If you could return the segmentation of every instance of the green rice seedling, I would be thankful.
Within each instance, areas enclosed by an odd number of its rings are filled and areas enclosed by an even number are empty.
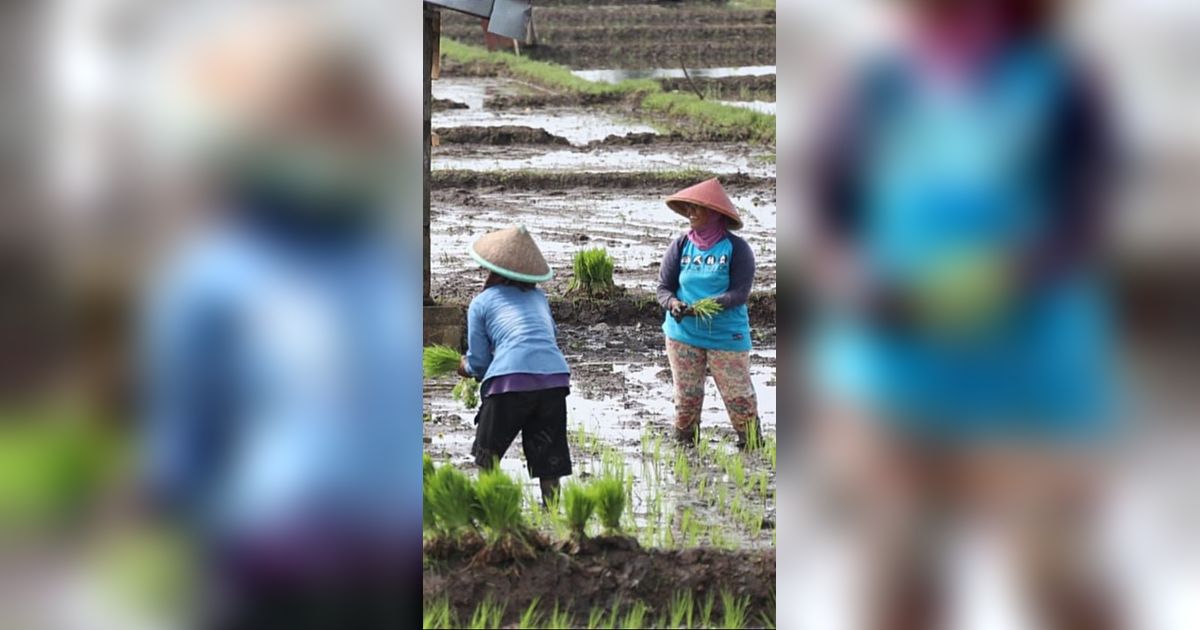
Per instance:
[[[669,610],[670,628],[693,628],[694,603],[693,594],[689,591],[679,591],[673,596],[669,606]]]
[[[691,469],[686,455],[682,450],[678,450],[674,462],[674,472],[677,480],[681,482],[685,488],[689,486],[691,475]]]
[[[505,605],[496,602],[488,595],[480,604],[473,613],[471,621],[468,627],[472,630],[477,630],[500,628],[505,610]]]
[[[711,320],[714,316],[724,309],[714,298],[708,297],[699,300],[691,304],[691,308],[696,317],[705,321]]]
[[[749,606],[749,601],[747,597],[735,598],[728,590],[722,590],[721,595],[723,613],[722,628],[735,629],[744,628],[747,621],[747,614]]]
[[[535,629],[540,627],[541,613],[538,611],[539,599],[534,597],[519,619],[517,628],[522,629]]]
[[[605,608],[596,607],[590,611],[586,626],[587,630],[598,630],[603,628]]]
[[[424,486],[424,492],[428,499],[438,529],[444,535],[454,537],[466,531],[475,530],[474,508],[476,501],[475,487],[467,475],[449,465],[443,465],[430,475]]]
[[[458,627],[454,621],[452,612],[447,599],[440,599],[425,606],[423,610],[423,619],[422,628],[432,630],[448,629]]]
[[[576,483],[570,483],[563,489],[562,498],[565,509],[566,517],[572,536],[580,539],[584,538],[587,524],[595,510],[596,504],[595,496],[580,484]]]
[[[556,601],[553,611],[548,618],[544,627],[548,629],[563,628],[568,628],[574,625],[572,618],[568,611],[564,609],[560,609],[559,605]]]
[[[615,285],[613,281],[614,261],[604,248],[591,248],[577,252],[573,259],[573,277],[568,286],[568,291],[582,291],[588,295],[605,295],[611,292]]]
[[[615,533],[620,531],[620,522],[621,516],[624,511],[626,499],[624,482],[622,478],[611,474],[607,474],[591,482],[590,488],[595,500],[596,508],[599,514],[601,522],[608,533]]]
[[[428,453],[423,453],[423,480],[427,479],[434,471],[434,465],[431,458]]]
[[[460,364],[462,356],[456,349],[443,345],[432,345],[424,348],[423,357],[423,371],[425,378],[434,378],[456,372]]]
[[[463,378],[452,390],[452,397],[463,404],[467,409],[475,409],[479,404],[479,399],[478,395],[479,389],[479,383],[473,378]]]
[[[620,627],[627,629],[638,629],[647,627],[645,623],[647,608],[643,602],[638,601],[626,611],[626,613],[621,622]]]
[[[521,486],[498,467],[481,473],[475,485],[475,493],[478,504],[478,513],[480,520],[488,532],[491,542],[495,543],[509,536],[523,536],[525,529],[525,523],[522,511],[522,498],[523,492]]]
[[[703,628],[713,628],[712,615],[715,600],[714,593],[710,590],[706,595],[699,609],[700,621],[699,626]]]

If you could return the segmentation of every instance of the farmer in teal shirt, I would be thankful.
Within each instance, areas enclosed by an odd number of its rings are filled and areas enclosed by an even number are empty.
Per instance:
[[[754,254],[746,241],[730,232],[744,226],[740,216],[716,178],[679,191],[666,200],[668,207],[689,219],[691,230],[675,239],[668,248],[661,266],[657,298],[667,312],[663,327],[675,387],[676,435],[681,442],[694,443],[698,431],[704,395],[706,368],[712,373],[736,433],[738,448],[746,448],[751,435],[757,434],[757,401],[749,371],[750,331],[747,303],[755,272]],[[721,308],[711,317],[698,316],[691,306],[705,298],[713,298]]]

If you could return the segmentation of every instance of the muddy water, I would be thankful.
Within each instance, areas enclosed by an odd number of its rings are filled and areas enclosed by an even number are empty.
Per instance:
[[[574,75],[592,81],[611,83],[618,83],[625,80],[651,78],[685,78],[685,72],[679,68],[656,68],[652,69],[603,69],[573,70]],[[776,74],[776,65],[763,65],[761,66],[723,67],[713,68],[688,68],[687,75],[704,78],[716,78],[742,76],[767,76]]]
[[[626,287],[650,289],[657,285],[658,266],[670,241],[687,228],[684,220],[665,206],[662,199],[672,191],[631,191],[580,190],[551,192],[435,192],[431,211],[433,223],[440,227],[431,234],[433,257],[431,265],[435,295],[459,294],[453,289],[464,283],[477,284],[476,266],[466,253],[469,245],[480,234],[509,224],[525,224],[535,235],[550,265],[562,276],[569,272],[573,255],[582,248],[603,246],[617,262],[616,282]],[[754,248],[757,265],[755,290],[774,290],[776,261],[775,234],[776,207],[773,191],[734,193],[730,197],[742,211],[745,226],[739,234]]]
[[[701,170],[718,174],[742,173],[760,177],[774,177],[775,169],[772,153],[740,147],[723,147],[699,144],[686,144],[652,145],[644,147],[598,147],[584,150],[536,146],[460,146],[445,144],[436,148],[432,169],[502,170],[532,169],[545,171],[608,172],[628,171],[630,164],[639,164],[640,170],[649,172],[688,169]]]
[[[719,101],[721,104],[735,107],[739,107],[760,113],[774,115],[776,114],[776,103],[772,101]]]
[[[772,545],[773,530],[747,524],[747,520],[774,522],[774,469],[761,454],[742,455],[736,451],[724,407],[711,376],[707,383],[702,422],[705,450],[683,449],[673,444],[669,430],[673,415],[672,386],[659,328],[650,326],[564,328],[559,339],[573,371],[573,388],[568,400],[568,420],[576,480],[586,481],[616,460],[631,480],[631,502],[626,520],[645,545],[668,546],[686,544],[691,530],[692,541],[739,547]],[[449,397],[450,382],[426,388],[426,410],[431,419],[425,425],[426,449],[436,460],[471,467],[470,449],[474,433],[474,414]],[[759,400],[759,408],[764,434],[773,440],[776,423],[775,349],[767,348],[753,351],[751,373]],[[537,496],[537,482],[528,476],[518,442],[501,462],[502,468],[525,483],[530,497]],[[746,489],[720,460],[739,457],[747,478],[762,474],[769,482],[768,494]],[[628,342],[636,351],[612,351],[611,344]],[[697,531],[712,528],[720,533],[702,536]],[[676,461],[682,456],[688,462],[686,473]],[[704,528],[688,527],[687,522],[704,524]]]

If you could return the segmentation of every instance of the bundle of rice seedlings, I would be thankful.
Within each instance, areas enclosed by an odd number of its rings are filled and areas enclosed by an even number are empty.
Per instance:
[[[606,475],[595,480],[591,483],[590,488],[602,524],[607,532],[611,534],[620,532],[620,519],[625,507],[626,498],[624,481],[617,475]]]
[[[696,317],[702,320],[707,321],[711,320],[713,316],[722,311],[722,307],[714,298],[708,297],[697,301],[692,304],[691,308]]]
[[[430,502],[428,490],[428,484],[429,478],[435,471],[434,466],[430,457],[427,453],[423,453],[423,491],[422,495],[423,505],[423,529],[434,529],[436,517]]]
[[[523,492],[521,486],[498,467],[480,474],[475,486],[477,513],[488,534],[488,547],[480,553],[490,558],[507,559],[532,558],[535,554],[526,539],[527,529],[522,511]]]
[[[454,540],[461,536],[476,533],[476,526],[473,510],[476,500],[476,489],[467,475],[450,465],[439,466],[424,482],[424,496],[428,498],[430,508],[438,534],[447,539]]]
[[[571,483],[564,488],[562,496],[567,522],[573,537],[580,539],[584,539],[586,527],[596,508],[595,496],[580,484],[576,483]]]
[[[462,357],[458,351],[448,346],[442,345],[435,345],[424,348],[423,357],[423,371],[425,378],[433,378],[453,373],[458,369]]]
[[[452,390],[452,397],[469,409],[475,409],[479,404],[479,383],[473,378],[463,378]]]
[[[597,247],[580,251],[575,254],[573,261],[573,277],[568,286],[568,291],[582,291],[589,295],[604,295],[610,293],[614,287],[613,276],[615,265],[614,261],[604,248]]]

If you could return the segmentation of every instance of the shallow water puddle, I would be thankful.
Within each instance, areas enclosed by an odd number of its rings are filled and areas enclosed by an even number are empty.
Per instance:
[[[436,99],[446,99],[466,104],[471,110],[482,110],[487,98],[500,95],[514,95],[522,92],[522,85],[510,80],[500,78],[464,77],[449,77],[439,79],[430,83],[431,96]],[[439,113],[433,113],[435,119]]]
[[[657,68],[653,69],[606,69],[572,70],[573,75],[592,81],[610,83],[618,83],[625,80],[651,78],[685,78],[685,72],[679,68]],[[686,73],[692,77],[709,78],[716,78],[740,76],[766,76],[776,74],[776,66],[771,65],[757,66],[726,67],[710,68],[689,68]]]
[[[574,145],[584,145],[590,142],[604,139],[610,135],[623,135],[631,133],[657,133],[653,127],[624,119],[618,116],[594,109],[586,110],[562,107],[547,107],[529,111],[511,110],[488,110],[479,108],[451,110],[432,113],[432,127],[487,126],[517,125],[543,129],[549,133],[565,138]]]
[[[716,101],[724,105],[748,109],[760,113],[772,115],[776,114],[776,101]]]

